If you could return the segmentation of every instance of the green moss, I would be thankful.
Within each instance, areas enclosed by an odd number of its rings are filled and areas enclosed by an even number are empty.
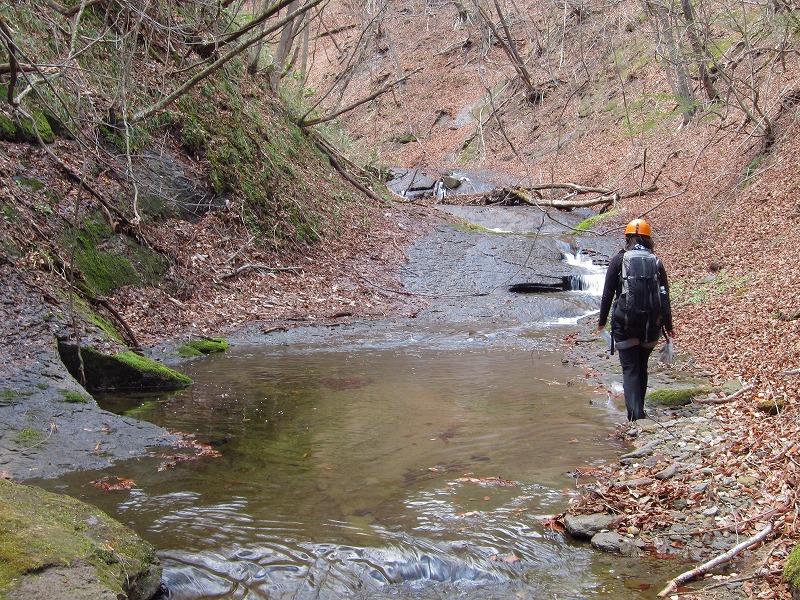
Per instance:
[[[69,248],[74,245],[74,262],[84,276],[86,283],[93,293],[104,296],[113,290],[125,285],[136,285],[141,283],[141,278],[128,257],[123,254],[119,246],[124,247],[105,222],[100,213],[95,213],[85,221],[82,228],[71,228],[59,239],[60,245]]]
[[[0,140],[12,142],[16,141],[17,131],[16,125],[12,118],[0,111]]]
[[[499,233],[497,232],[493,232],[484,226],[483,226],[468,222],[462,222],[454,225],[455,228],[460,229],[464,231],[470,232],[489,233]]]
[[[183,345],[179,350],[179,354],[182,356],[189,356],[222,352],[226,351],[228,348],[228,344],[223,338],[214,338],[212,339],[202,339],[192,340]],[[186,351],[186,354],[181,353]]]
[[[597,224],[602,221],[618,214],[620,209],[615,209],[610,211],[603,213],[595,215],[586,219],[579,224],[575,229],[577,231],[587,231],[592,229]]]
[[[16,398],[17,394],[14,390],[8,389],[4,389],[0,394],[0,400],[12,400]]]
[[[44,433],[32,427],[27,427],[17,432],[18,433],[14,436],[14,440],[19,446],[28,447],[37,444],[42,441],[45,437]]]
[[[742,181],[740,185],[740,188],[744,189],[750,185],[761,172],[759,168],[762,162],[767,158],[767,154],[759,154],[751,160],[747,167]]]
[[[790,586],[794,595],[800,592],[800,543],[794,547],[784,565],[783,574]]]
[[[177,352],[180,357],[186,358],[190,358],[200,356],[202,356],[202,353],[194,348],[186,344],[185,344],[179,348],[178,348]]]
[[[180,141],[183,148],[189,153],[196,156],[205,156],[208,146],[208,140],[207,135],[199,124],[191,118],[187,118],[180,129]]]
[[[81,347],[84,374],[86,378],[85,387],[90,390],[157,389],[180,389],[191,384],[192,380],[185,375],[152,360],[128,351],[114,355],[105,355],[91,347]],[[81,374],[79,365],[77,348],[74,344],[59,342],[58,347],[61,359],[74,378],[79,379]]]
[[[734,278],[722,270],[715,275],[706,277],[698,282],[677,281],[672,284],[670,289],[674,307],[698,304],[714,298],[728,294],[738,297],[745,293],[749,290],[750,276],[745,276]]]
[[[13,207],[7,205],[3,205],[2,210],[3,220],[10,222],[16,220],[16,213]]]
[[[647,395],[646,399],[650,404],[669,407],[681,406],[689,404],[697,397],[708,393],[712,390],[706,386],[697,386],[690,388],[662,389],[654,391]]]
[[[407,144],[412,142],[416,142],[419,138],[419,136],[413,133],[406,133],[400,134],[392,139],[396,142],[402,144]]]
[[[125,238],[125,243],[126,249],[132,263],[136,269],[140,282],[146,284],[156,284],[160,282],[169,269],[169,261],[161,254],[143,246],[130,238]]]
[[[786,401],[782,399],[777,399],[773,398],[771,399],[765,399],[758,402],[757,406],[758,410],[773,416],[782,413],[786,408]]]
[[[44,114],[38,111],[34,111],[32,115],[32,119],[22,118],[17,121],[17,140],[28,142],[34,144],[38,143],[37,132],[44,143],[51,143],[55,140],[55,136]]]
[[[151,597],[158,589],[161,579],[161,569],[152,546],[142,540],[130,529],[113,520],[97,509],[72,498],[50,493],[37,488],[0,480],[0,549],[0,597],[12,591],[29,578],[47,577],[48,567],[89,564],[100,582],[97,595],[128,597]]]
[[[81,297],[74,294],[70,297],[70,293],[55,292],[59,295],[72,304],[75,310],[86,319],[99,328],[108,338],[116,341],[125,344],[124,338],[110,321],[92,309],[92,307]]]
[[[86,395],[77,392],[67,391],[62,391],[62,395],[65,402],[70,403],[76,403],[83,404],[88,403],[88,399]]]

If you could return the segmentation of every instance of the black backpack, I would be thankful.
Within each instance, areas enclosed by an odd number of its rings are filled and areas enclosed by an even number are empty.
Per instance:
[[[620,293],[616,301],[613,317],[626,338],[634,337],[645,343],[656,341],[660,334],[662,310],[658,275],[659,267],[659,259],[649,250],[634,249],[625,251],[623,255],[620,282]]]

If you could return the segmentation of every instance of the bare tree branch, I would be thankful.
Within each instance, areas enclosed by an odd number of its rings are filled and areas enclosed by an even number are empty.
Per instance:
[[[741,542],[723,554],[712,559],[695,568],[683,573],[669,582],[667,586],[657,595],[661,598],[666,597],[681,585],[701,575],[708,573],[714,568],[731,560],[743,551],[764,541],[773,532],[773,525],[770,523],[757,534]]]
[[[0,15],[0,33],[5,41],[9,56],[9,65],[10,79],[7,88],[7,103],[16,107],[15,93],[15,89],[19,68],[19,64],[16,57],[17,49],[10,29],[3,18]]]
[[[146,119],[163,110],[185,94],[198,83],[219,69],[225,64],[265,37],[292,21],[299,15],[303,14],[315,6],[327,0],[311,0],[295,11],[287,15],[256,36],[242,43],[226,54],[215,61],[175,90],[150,107],[135,114],[129,119],[129,124],[134,124]]]
[[[406,80],[412,75],[419,72],[423,69],[419,67],[402,77],[385,85],[375,92],[327,116],[308,120],[304,120],[297,124],[301,127],[308,127],[330,121],[345,113],[350,111],[365,103],[370,101],[385,93]]]

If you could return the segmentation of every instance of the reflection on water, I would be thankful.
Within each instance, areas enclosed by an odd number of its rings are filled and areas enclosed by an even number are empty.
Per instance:
[[[583,371],[561,364],[553,354],[512,350],[371,350],[306,352],[235,348],[228,354],[200,359],[185,370],[197,382],[191,389],[162,396],[106,398],[104,407],[195,434],[200,442],[212,444],[222,455],[158,470],[164,459],[140,460],[117,466],[106,474],[134,478],[137,486],[130,492],[105,493],[87,485],[99,473],[76,473],[46,485],[89,501],[129,525],[159,549],[171,598],[536,598],[648,598],[647,585],[657,588],[668,576],[646,574],[650,566],[601,555],[540,526],[539,516],[563,511],[575,483],[564,473],[580,465],[601,462],[619,453],[606,436],[619,411],[591,398],[600,394],[583,385]]]

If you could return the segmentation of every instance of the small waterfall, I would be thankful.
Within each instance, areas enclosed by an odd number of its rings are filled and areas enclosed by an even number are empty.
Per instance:
[[[564,261],[568,264],[579,268],[582,272],[573,274],[565,277],[565,288],[569,290],[587,292],[593,295],[602,295],[604,284],[607,264],[607,260],[592,256],[590,252],[574,248],[567,243],[558,241],[558,246]]]

